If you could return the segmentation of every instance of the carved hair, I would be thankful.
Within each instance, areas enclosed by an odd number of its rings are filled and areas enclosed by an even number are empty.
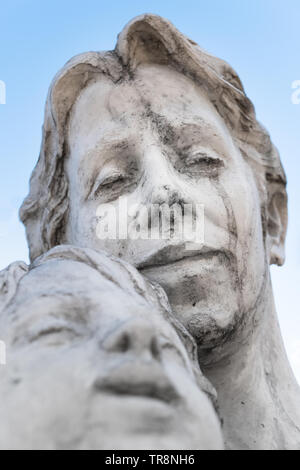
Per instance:
[[[5,269],[0,271],[0,314],[9,304],[13,300],[16,293],[19,282],[22,278],[28,271],[28,266],[24,262],[18,261],[11,264]]]
[[[268,133],[256,119],[253,105],[246,95],[238,75],[226,62],[210,55],[181,33],[169,22],[155,15],[143,15],[132,20],[119,35],[115,50],[108,52],[90,52],[79,55],[70,60],[55,77],[50,87],[46,104],[40,157],[31,177],[30,184],[30,191],[20,210],[20,217],[26,227],[31,260],[64,241],[64,230],[67,220],[69,203],[68,196],[68,183],[64,168],[64,160],[68,153],[66,132],[68,118],[73,105],[82,89],[101,74],[109,76],[114,83],[134,76],[135,69],[142,63],[166,64],[189,77],[206,92],[209,98],[226,123],[233,138],[244,156],[251,164],[258,183],[258,187],[266,205],[273,195],[280,193],[286,220],[286,179],[277,150],[272,143]]]

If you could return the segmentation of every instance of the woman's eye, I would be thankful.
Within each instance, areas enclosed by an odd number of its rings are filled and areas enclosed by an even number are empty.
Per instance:
[[[214,163],[220,161],[218,158],[210,156],[208,154],[200,152],[192,154],[187,158],[186,162],[191,164],[196,163],[202,162],[207,164]]]
[[[120,173],[112,173],[114,174],[106,175],[108,176],[98,178],[95,183],[93,189],[91,193],[93,196],[97,196],[100,191],[103,190],[112,188],[114,184],[120,182],[124,182],[126,178],[124,177],[126,176]]]
[[[123,181],[125,179],[124,175],[120,174],[115,174],[108,176],[102,180],[99,184],[99,186],[106,186],[114,183],[119,181]]]
[[[208,167],[218,167],[223,166],[223,162],[220,158],[206,154],[206,153],[199,152],[191,155],[187,157],[186,161],[187,165],[193,165],[197,164],[202,165]]]
[[[182,158],[179,170],[181,172],[185,172],[197,175],[197,174],[206,176],[205,175],[209,176],[217,174],[218,170],[224,167],[224,161],[217,155],[213,152],[209,153],[207,152],[197,151],[199,152],[190,153],[186,155]]]
[[[125,192],[130,192],[137,186],[138,182],[138,176],[139,172],[136,162],[132,162],[122,169],[122,171],[119,169],[107,168],[103,168],[92,186],[91,190],[88,196],[89,199],[93,199],[97,198],[102,197],[104,202],[107,202],[115,199]]]

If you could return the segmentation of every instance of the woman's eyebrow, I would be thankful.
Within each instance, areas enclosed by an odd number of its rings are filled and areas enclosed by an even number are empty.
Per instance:
[[[186,135],[190,138],[190,133],[196,134],[205,139],[210,138],[213,140],[217,138],[223,140],[221,135],[220,130],[215,124],[210,121],[199,120],[197,121],[184,122],[178,125],[171,125],[173,131],[179,138]]]
[[[108,135],[103,136],[95,146],[84,153],[79,169],[81,171],[85,171],[87,161],[95,161],[94,171],[99,171],[101,167],[110,160],[121,156],[122,152],[127,151],[132,145],[132,140],[127,136],[123,136],[119,134],[115,135],[108,134]]]
[[[209,155],[210,151],[214,154],[219,155],[225,158],[227,153],[226,150],[227,146],[226,139],[224,138],[220,129],[209,121],[203,121],[202,119],[197,122],[193,121],[189,122],[185,122],[178,124],[169,124],[171,131],[173,137],[169,144],[172,149],[176,152],[182,152],[187,151],[194,146],[201,146]]]

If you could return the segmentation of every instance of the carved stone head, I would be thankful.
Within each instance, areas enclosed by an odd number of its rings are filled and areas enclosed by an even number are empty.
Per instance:
[[[27,273],[16,276],[12,269],[9,274],[10,294],[15,293],[0,312],[0,335],[6,341],[9,366],[1,370],[0,381],[0,448],[21,449],[217,449],[223,448],[220,424],[214,406],[215,392],[199,370],[195,343],[186,330],[173,318],[164,293],[160,287],[149,283],[129,264],[92,250],[60,245],[36,260]]]
[[[247,97],[237,74],[227,63],[210,55],[174,28],[168,21],[153,15],[144,15],[131,21],[120,34],[114,51],[84,53],[70,60],[54,79],[47,100],[41,154],[31,179],[30,192],[21,209],[21,217],[26,227],[32,260],[59,244],[68,243],[107,251],[132,263],[147,277],[160,283],[166,291],[174,312],[194,336],[204,352],[213,351],[220,357],[220,349],[236,336],[247,335],[255,322],[260,320],[254,316],[269,279],[269,264],[284,262],[284,243],[287,221],[285,178],[279,156],[266,131],[257,121],[252,103]],[[199,204],[204,206],[204,243],[199,249],[189,250],[185,238],[175,243],[171,240],[100,239],[96,236],[97,210],[105,204],[116,205],[125,199],[133,210],[133,219],[138,219],[140,206]]]

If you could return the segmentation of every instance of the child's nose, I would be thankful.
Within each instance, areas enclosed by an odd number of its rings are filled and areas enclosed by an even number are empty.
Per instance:
[[[136,356],[140,359],[151,361],[155,360],[159,362],[161,355],[161,350],[157,333],[154,325],[146,319],[139,318],[128,320],[119,327],[108,335],[102,344],[102,346],[107,352],[116,353],[129,353]]]

